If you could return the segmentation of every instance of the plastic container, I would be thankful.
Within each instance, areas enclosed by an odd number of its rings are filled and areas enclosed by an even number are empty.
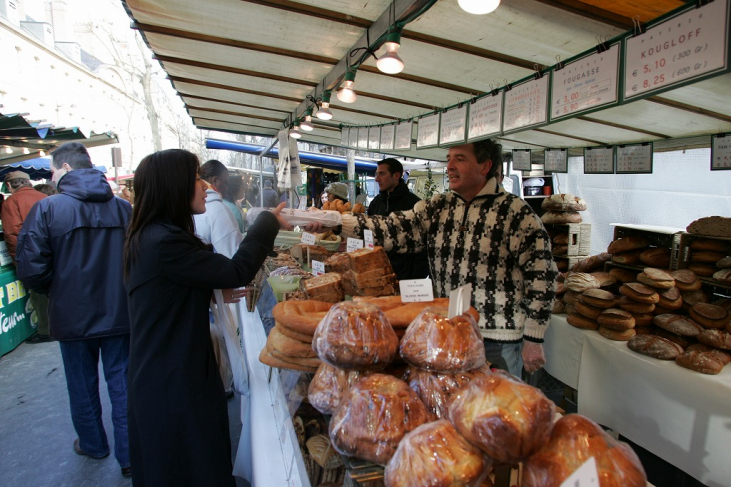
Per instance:
[[[525,192],[525,196],[535,196],[543,194],[543,187],[541,186],[526,186],[524,189]]]
[[[271,276],[267,278],[267,281],[270,285],[278,302],[283,301],[283,293],[296,291],[299,287],[299,284],[302,276],[286,276]]]

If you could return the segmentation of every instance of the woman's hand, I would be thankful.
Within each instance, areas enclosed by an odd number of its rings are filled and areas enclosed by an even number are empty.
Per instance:
[[[248,290],[244,288],[240,288],[236,289],[221,289],[223,297],[225,303],[236,303],[240,302],[242,298],[248,294]]]
[[[278,220],[280,224],[280,228],[286,230],[293,230],[294,227],[290,224],[281,216],[281,212],[286,206],[286,202],[282,202],[274,209],[270,210],[275,216]]]

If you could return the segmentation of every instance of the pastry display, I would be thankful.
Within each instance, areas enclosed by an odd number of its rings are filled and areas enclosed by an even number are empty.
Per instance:
[[[426,302],[413,302],[403,303],[400,296],[387,296],[385,297],[353,297],[354,302],[370,303],[379,307],[385,314],[393,328],[407,328],[411,323],[425,308],[433,306],[449,306],[449,298],[436,298],[432,301]],[[479,321],[479,313],[471,306],[467,312],[477,321]]]
[[[482,337],[475,321],[471,315],[465,314],[448,319],[448,307],[430,307],[423,310],[408,327],[399,347],[401,357],[410,364],[420,368],[445,373],[457,373],[475,369],[485,365],[485,351]]]
[[[355,382],[369,373],[366,371],[350,371],[336,367],[323,362],[318,368],[309,385],[308,392],[308,400],[317,410],[324,414],[332,414],[339,405],[343,396]]]
[[[343,455],[353,456],[385,466],[393,455],[399,443],[405,434],[434,419],[418,397],[405,382],[389,375],[374,373],[358,381],[346,394],[332,416],[330,424],[330,437],[336,450]]]
[[[448,420],[439,420],[422,425],[405,435],[385,469],[384,478],[386,487],[480,487],[483,479],[487,477],[490,467],[490,462],[480,451],[461,436]]]
[[[490,367],[486,365],[464,373],[446,374],[421,369],[411,366],[407,369],[404,379],[424,403],[429,411],[439,418],[446,418],[449,404],[452,397],[459,389],[469,383],[473,378],[491,374]]]

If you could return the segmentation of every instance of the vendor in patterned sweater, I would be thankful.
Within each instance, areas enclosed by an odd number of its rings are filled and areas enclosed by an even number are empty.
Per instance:
[[[370,229],[374,234],[374,240],[386,249],[404,253],[427,252],[430,272],[436,296],[448,297],[451,290],[471,282],[473,289],[472,305],[480,312],[479,326],[484,339],[487,360],[520,377],[522,365],[529,374],[539,369],[546,363],[542,343],[550,318],[557,272],[550,250],[549,238],[539,218],[525,201],[505,191],[494,176],[502,163],[502,147],[493,140],[482,141],[451,147],[448,153],[447,173],[451,192],[436,195],[430,199],[417,202],[412,210],[395,212],[387,216],[343,215],[343,235],[362,238],[363,230]]]

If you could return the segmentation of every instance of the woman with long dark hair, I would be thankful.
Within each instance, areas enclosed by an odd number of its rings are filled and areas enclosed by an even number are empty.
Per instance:
[[[125,273],[131,324],[129,373],[129,428],[132,474],[134,486],[190,486],[197,485],[234,486],[226,399],[210,341],[208,308],[213,289],[237,288],[249,284],[273,247],[274,239],[280,227],[291,228],[278,216],[282,205],[271,212],[262,212],[232,259],[215,253],[196,236],[192,215],[205,212],[206,186],[199,176],[199,161],[195,155],[184,150],[172,149],[145,156],[135,173],[134,186],[136,200],[125,246]]]

